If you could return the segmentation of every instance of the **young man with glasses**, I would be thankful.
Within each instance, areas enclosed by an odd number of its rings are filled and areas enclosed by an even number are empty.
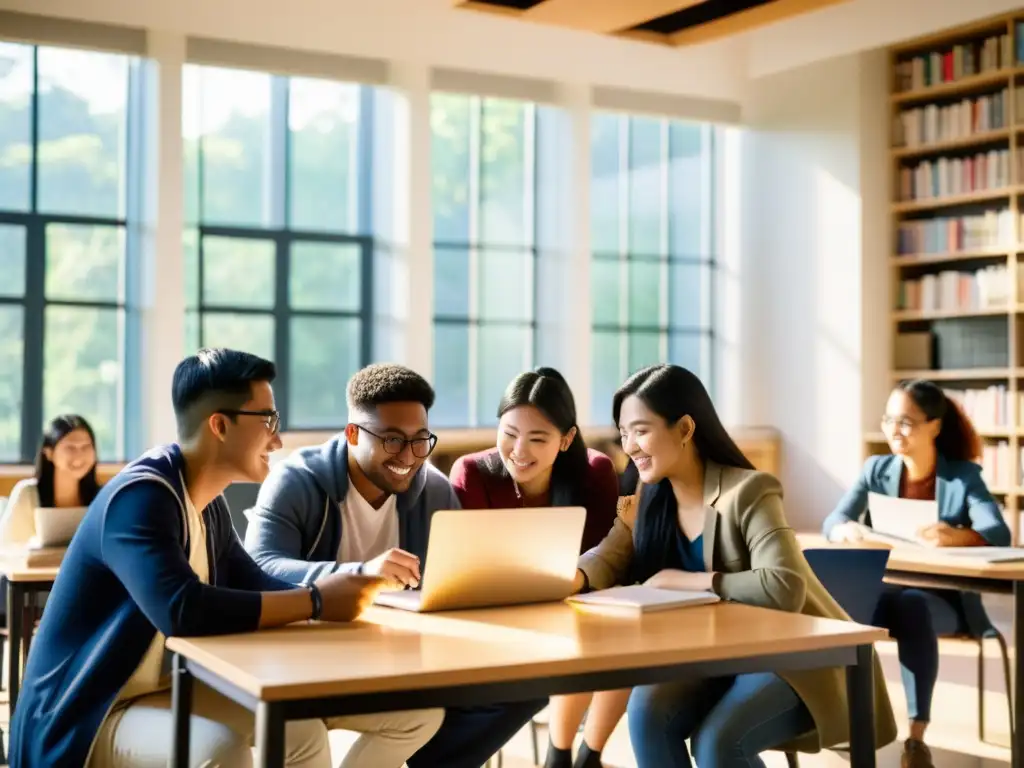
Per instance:
[[[207,349],[182,361],[175,370],[171,392],[180,442],[155,448],[128,465],[106,485],[91,504],[63,560],[33,646],[11,726],[10,764],[26,768],[63,765],[156,767],[167,765],[173,735],[166,637],[243,633],[310,619],[350,622],[372,599],[381,579],[345,574],[324,574],[304,587],[269,576],[256,565],[238,542],[222,492],[231,481],[262,482],[268,473],[269,454],[281,447],[272,385],[274,364],[243,351]],[[347,768],[397,768],[436,732],[444,713],[434,710],[287,723],[285,739],[286,765],[307,768],[332,768],[328,727],[363,733],[342,764]],[[254,714],[198,682],[193,692],[191,764],[235,768],[252,765]]]
[[[436,510],[459,509],[459,501],[446,477],[426,461],[438,442],[428,427],[428,414],[436,393],[424,378],[406,367],[393,364],[373,364],[356,373],[347,384],[348,424],[343,431],[323,445],[298,450],[275,468],[261,488],[247,528],[246,547],[260,566],[273,576],[294,583],[308,583],[332,572],[382,576],[396,587],[418,587],[427,545],[430,520]],[[545,700],[504,705],[448,709],[438,734],[407,761],[410,768],[478,768],[546,704]]]

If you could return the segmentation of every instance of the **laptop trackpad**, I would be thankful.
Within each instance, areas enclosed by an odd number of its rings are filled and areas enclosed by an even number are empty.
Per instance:
[[[419,611],[422,600],[422,592],[419,590],[392,590],[390,591],[383,591],[377,594],[374,602],[379,605],[405,610],[415,611]]]

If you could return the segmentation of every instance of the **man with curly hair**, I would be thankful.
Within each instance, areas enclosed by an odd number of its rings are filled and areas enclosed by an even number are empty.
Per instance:
[[[424,377],[398,364],[373,364],[356,373],[347,385],[348,423],[343,431],[323,445],[298,450],[273,470],[259,492],[246,534],[246,548],[261,567],[276,578],[303,585],[330,573],[351,573],[382,576],[395,586],[418,586],[427,545],[430,519],[436,510],[460,508],[459,502],[446,476],[426,462],[438,439],[428,428],[428,414],[436,395]],[[546,704],[546,700],[484,707],[448,708],[440,731],[408,761],[409,768],[478,768]]]

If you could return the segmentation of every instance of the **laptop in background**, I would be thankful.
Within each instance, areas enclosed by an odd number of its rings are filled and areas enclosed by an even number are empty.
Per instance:
[[[381,591],[374,600],[377,604],[410,611],[427,612],[560,601],[571,595],[587,511],[581,507],[549,507],[484,510],[448,510],[436,512],[432,517],[420,590]]]
[[[71,507],[57,508],[39,507],[34,510],[35,534],[34,540],[41,547],[60,547],[65,546],[71,541],[87,510],[87,507]]]

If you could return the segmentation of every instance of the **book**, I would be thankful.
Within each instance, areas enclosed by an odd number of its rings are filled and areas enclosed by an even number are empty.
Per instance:
[[[667,590],[641,585],[621,586],[573,596],[567,599],[568,603],[603,612],[638,614],[669,610],[686,607],[713,604],[721,601],[718,596],[708,591],[695,591]]]

